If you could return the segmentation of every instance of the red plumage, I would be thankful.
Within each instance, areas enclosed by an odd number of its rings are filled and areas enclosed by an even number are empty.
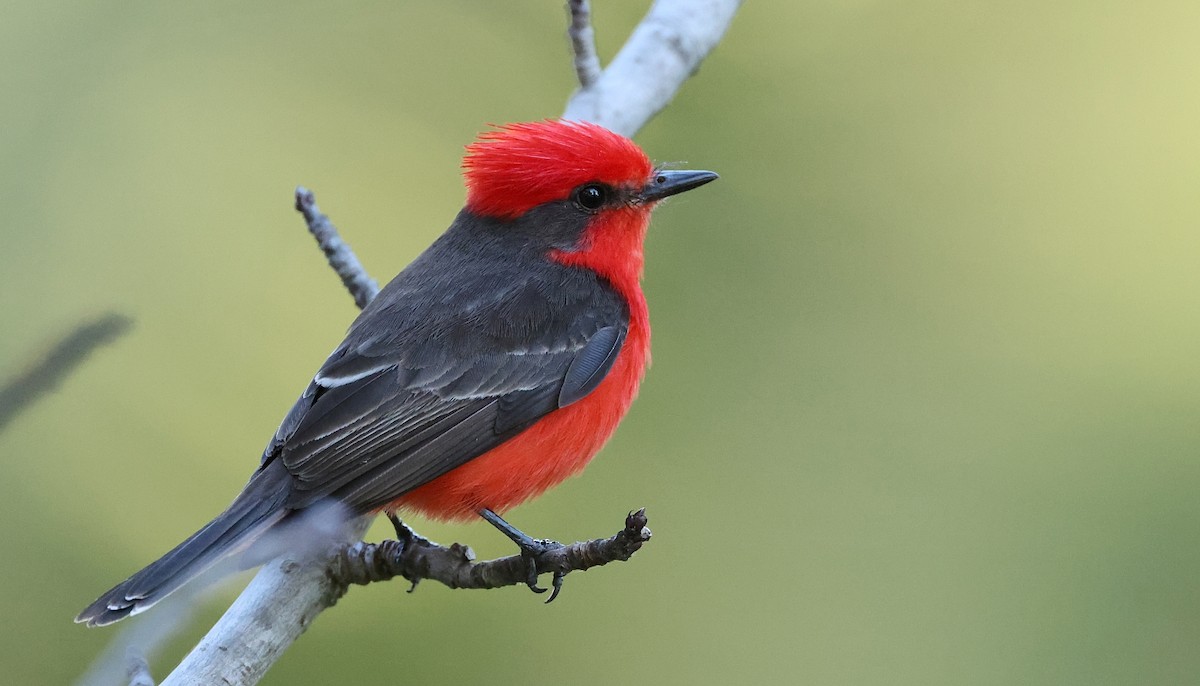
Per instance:
[[[509,124],[481,134],[476,142],[469,145],[462,165],[468,190],[466,208],[477,214],[505,219],[513,219],[542,203],[565,198],[577,186],[594,180],[616,187],[646,181],[654,170],[651,162],[639,147],[629,139],[592,123],[546,120],[538,122]]]
[[[388,509],[412,508],[431,518],[446,520],[469,520],[483,507],[500,513],[522,503],[580,472],[611,436],[633,402],[650,359],[650,330],[647,305],[638,281],[642,271],[642,243],[649,220],[649,210],[622,209],[594,220],[585,237],[590,247],[576,253],[556,253],[547,257],[562,263],[589,268],[606,277],[625,300],[630,312],[628,335],[612,369],[596,389],[580,401],[551,412],[516,437],[440,477],[404,495]]]
[[[640,284],[644,264],[643,245],[650,218],[652,203],[602,210],[590,221],[577,251],[553,251],[546,259],[596,272],[620,294],[629,309],[629,333],[612,369],[596,389],[582,400],[548,414],[518,436],[442,476],[404,495],[391,507],[410,508],[437,519],[468,520],[484,507],[500,513],[532,498],[582,470],[613,433],[636,396],[650,358],[650,330],[647,305]],[[499,217],[519,216],[540,203],[566,198],[574,188],[589,182],[600,182],[616,188],[641,188],[653,175],[653,166],[645,154],[631,140],[591,123],[546,121],[509,125],[484,134],[468,150],[463,164],[468,190],[467,208],[474,212]]]

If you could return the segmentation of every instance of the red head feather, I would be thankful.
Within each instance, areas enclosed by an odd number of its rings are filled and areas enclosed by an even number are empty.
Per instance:
[[[590,181],[598,181],[615,187],[635,185],[640,187],[652,174],[653,166],[642,150],[630,140],[596,124],[559,120],[547,120],[538,122],[510,124],[485,132],[469,146],[462,165],[468,191],[467,206],[473,213],[505,219],[512,219],[543,203],[567,198],[573,189]]]

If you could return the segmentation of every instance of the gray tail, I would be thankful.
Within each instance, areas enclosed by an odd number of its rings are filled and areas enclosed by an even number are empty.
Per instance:
[[[287,515],[288,511],[282,506],[290,490],[290,482],[280,465],[269,464],[254,475],[243,491],[227,509],[204,527],[163,556],[102,595],[75,618],[75,622],[95,626],[108,625],[147,609],[224,559],[244,550]]]

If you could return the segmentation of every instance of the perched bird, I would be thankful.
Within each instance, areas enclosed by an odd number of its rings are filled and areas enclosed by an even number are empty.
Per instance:
[[[467,203],[445,233],[379,292],[352,324],[344,341],[328,357],[267,445],[259,467],[227,510],[171,551],[97,599],[75,621],[104,626],[148,608],[218,562],[245,551],[260,538],[322,502],[333,500],[352,515],[413,510],[438,520],[464,520],[480,514],[507,534],[531,557],[540,553],[539,544],[497,516],[580,471],[605,443],[633,401],[650,356],[650,325],[642,289],[643,243],[652,210],[660,200],[717,179],[713,172],[656,169],[637,144],[594,123],[551,120],[494,127],[469,145],[463,162]],[[531,567],[530,587],[536,589],[536,569]]]

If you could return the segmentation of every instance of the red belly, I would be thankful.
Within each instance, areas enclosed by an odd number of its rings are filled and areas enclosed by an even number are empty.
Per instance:
[[[438,520],[464,520],[474,517],[481,508],[502,512],[538,495],[567,478],[580,472],[610,437],[636,396],[648,356],[648,330],[641,321],[630,321],[630,329],[622,350],[608,375],[593,392],[578,402],[552,412],[510,440],[463,465],[411,491],[385,509],[414,510]]]

